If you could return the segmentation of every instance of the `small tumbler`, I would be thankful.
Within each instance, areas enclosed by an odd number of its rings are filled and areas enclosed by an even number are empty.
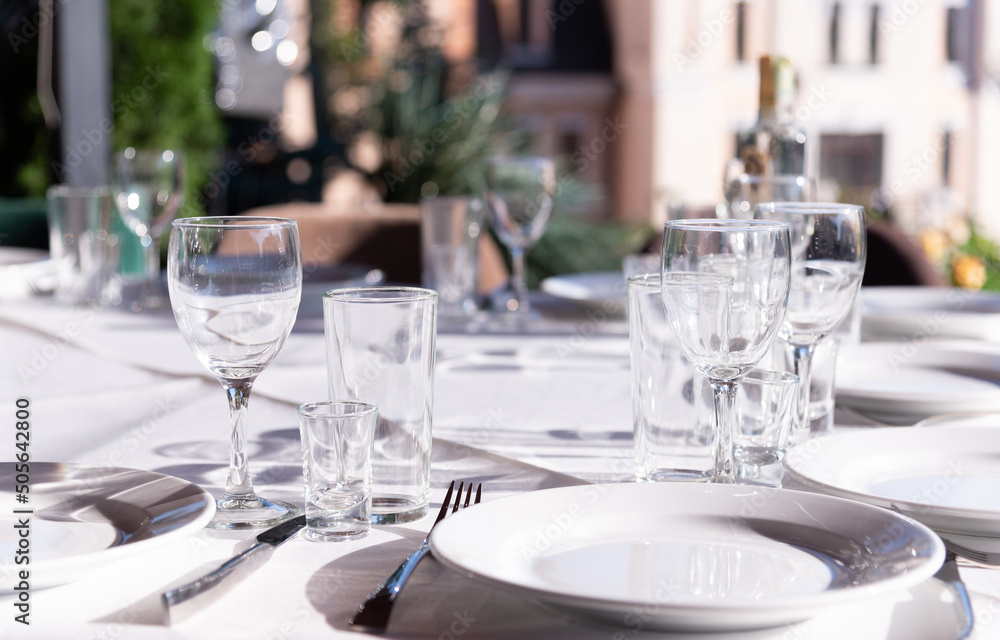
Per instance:
[[[627,287],[636,478],[640,481],[662,481],[681,480],[705,482],[711,481],[714,469],[712,403],[711,389],[704,379],[683,356],[667,319],[660,288],[660,276],[655,274],[629,277]]]
[[[110,279],[117,265],[117,237],[109,233],[111,218],[111,199],[108,187],[77,187],[65,185],[54,185],[47,190],[50,253],[56,270],[55,299],[68,304],[100,304],[108,301]]]
[[[793,402],[799,382],[799,377],[788,372],[759,369],[754,369],[746,375],[740,383],[736,399],[737,427],[734,436],[734,457],[737,465],[736,474],[738,483],[780,487],[783,474],[782,460],[788,444],[793,418]]]
[[[316,541],[337,541],[365,537],[370,532],[373,447],[377,407],[372,404],[360,402],[314,402],[301,405],[297,409],[302,446],[305,487],[305,512],[307,520],[306,537]]]
[[[420,203],[421,233],[422,285],[439,293],[438,312],[441,317],[456,318],[468,317],[476,314],[478,244],[483,218],[483,206],[480,200],[469,197],[452,196],[425,199]]]

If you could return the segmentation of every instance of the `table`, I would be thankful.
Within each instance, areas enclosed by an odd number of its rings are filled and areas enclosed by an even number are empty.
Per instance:
[[[220,384],[194,360],[169,313],[134,314],[113,309],[62,308],[45,298],[0,301],[0,352],[6,365],[0,371],[2,461],[13,460],[15,398],[29,398],[32,418],[31,459],[153,470],[198,483],[217,495],[224,483],[228,456],[228,414]],[[628,482],[633,478],[627,330],[623,316],[551,305],[539,301],[548,318],[530,332],[439,333],[434,414],[432,504],[439,504],[450,479],[484,482],[486,500],[519,492],[591,482]],[[368,539],[352,542],[319,544],[296,538],[279,548],[268,563],[213,606],[172,627],[148,623],[143,599],[190,572],[223,562],[250,533],[203,531],[164,547],[104,566],[77,582],[31,593],[31,626],[14,623],[13,596],[0,596],[0,638],[358,638],[346,622],[366,594],[418,545],[433,521],[430,516],[409,524],[374,528]],[[579,619],[518,594],[483,585],[446,568],[430,556],[418,568],[399,600],[387,637],[442,638],[639,638],[655,636],[637,623],[618,628]],[[301,463],[294,407],[301,402],[326,398],[326,374],[320,317],[305,313],[277,359],[260,375],[250,402],[251,472],[263,494],[301,503]],[[955,611],[939,581],[931,580],[907,593],[834,610],[801,624],[723,638],[948,638]],[[962,573],[972,593],[979,638],[1000,637],[1000,572],[963,565]],[[0,505],[4,518],[12,506]]]

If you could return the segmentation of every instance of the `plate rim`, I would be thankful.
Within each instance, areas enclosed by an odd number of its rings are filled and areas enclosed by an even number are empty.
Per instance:
[[[613,301],[625,301],[627,293],[625,275],[617,271],[588,271],[550,276],[542,280],[539,286],[542,291],[557,298],[577,302],[584,302],[599,303]],[[596,277],[612,281],[616,278],[621,279],[621,290],[616,292],[616,295],[609,296],[605,295],[573,295],[560,287],[564,283],[580,286],[573,282]]]
[[[820,452],[800,453],[819,442],[821,447],[825,445],[823,439],[814,439],[791,447],[785,457],[785,469],[798,481],[824,492],[831,492],[835,496],[883,508],[893,503],[907,514],[922,514],[935,518],[952,518],[971,521],[998,523],[996,528],[1000,533],[1000,510],[982,510],[918,503],[903,499],[895,499],[833,485],[806,475],[795,466],[798,455],[815,458]],[[905,438],[917,433],[922,437],[936,437],[948,442],[954,442],[956,433],[967,432],[977,432],[977,437],[987,433],[1000,439],[1000,433],[996,428],[983,426],[925,427],[907,426],[889,429],[874,428],[831,435],[830,439],[838,439],[839,443],[848,440],[864,440],[872,438]],[[863,443],[854,449],[871,451],[871,447]],[[973,434],[966,433],[963,437],[974,438]],[[995,517],[981,517],[992,513]],[[947,531],[962,534],[963,531]],[[971,532],[964,535],[978,535]],[[1000,446],[995,450],[1000,454]]]
[[[139,474],[152,480],[167,479],[178,484],[176,488],[191,487],[197,490],[192,495],[202,495],[205,505],[187,523],[180,527],[152,537],[130,540],[101,549],[82,553],[65,558],[47,559],[36,559],[33,555],[31,565],[33,578],[32,585],[37,588],[48,588],[76,581],[75,575],[96,563],[102,565],[120,560],[120,557],[148,551],[191,535],[204,528],[216,513],[216,498],[202,486],[179,477],[155,471],[127,467],[90,465],[79,463],[31,461],[32,475],[36,473],[35,469],[44,468],[90,471],[97,471],[108,474],[125,472]],[[15,466],[15,462],[0,462],[0,469]],[[8,494],[8,489],[2,489],[0,494]],[[0,589],[0,593],[9,593],[8,589]],[[34,520],[37,512],[31,514]]]
[[[825,502],[901,520],[928,540],[934,549],[923,565],[878,582],[800,596],[784,597],[765,604],[759,601],[731,602],[708,601],[667,604],[656,602],[660,617],[676,618],[677,622],[660,624],[662,629],[732,630],[770,627],[805,619],[831,607],[850,603],[866,598],[912,587],[933,575],[944,560],[944,547],[931,528],[915,520],[866,503],[820,493],[765,487],[695,483],[612,483],[614,484],[576,485],[515,494],[485,503],[480,508],[503,501],[517,500],[543,493],[564,492],[571,496],[585,488],[605,487],[615,491],[628,491],[620,487],[657,487],[666,492],[687,492],[706,491],[726,494],[728,500],[738,492],[782,496],[789,500],[803,499],[821,503]],[[430,541],[435,557],[447,566],[480,581],[583,612],[610,613],[633,610],[650,604],[652,600],[621,600],[582,595],[561,593],[554,589],[540,588],[481,573],[457,560],[440,547],[443,534],[432,531]],[[692,613],[696,619],[708,616],[752,618],[757,622],[692,621]],[[443,522],[438,525],[446,532],[455,525],[452,518],[450,525]],[[476,513],[464,514],[465,510],[453,517],[470,518]]]
[[[961,407],[968,407],[970,400],[982,399],[972,404],[981,412],[983,407],[994,407],[1000,412],[1000,387],[992,393],[985,393],[981,390],[965,394],[956,401],[954,393],[929,393],[925,391],[896,391],[890,392],[866,390],[858,385],[849,385],[844,380],[843,373],[839,365],[835,381],[835,392],[837,401],[845,400],[848,405],[868,406],[870,402],[888,402],[900,404],[904,403],[913,406],[914,410],[901,413],[918,415],[924,413],[926,405],[954,404],[959,402]],[[991,356],[1000,360],[1000,353],[996,345],[984,344],[972,340],[954,339],[940,339],[942,340],[927,341],[915,347],[920,350],[927,349],[943,353],[963,353],[967,355],[980,355]],[[906,348],[909,343],[900,341],[866,341],[843,350],[845,356],[854,356],[858,350],[869,350],[878,353]],[[1000,379],[1000,361],[998,367],[980,370],[996,372]],[[853,365],[856,369],[869,367],[860,365]],[[960,359],[956,355],[956,363]],[[948,410],[933,410],[939,412]]]

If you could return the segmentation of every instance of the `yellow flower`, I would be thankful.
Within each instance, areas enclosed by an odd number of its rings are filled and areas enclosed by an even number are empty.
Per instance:
[[[952,278],[954,283],[961,288],[968,290],[980,290],[984,285],[987,277],[985,264],[979,258],[968,255],[960,255],[953,260],[952,269]]]
[[[941,231],[936,229],[927,229],[920,233],[918,240],[924,252],[932,263],[939,265],[943,265],[945,257],[949,247],[949,243],[947,235]]]

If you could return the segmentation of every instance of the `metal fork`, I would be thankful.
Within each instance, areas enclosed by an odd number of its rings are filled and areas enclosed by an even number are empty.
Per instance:
[[[395,601],[400,591],[418,563],[429,551],[430,531],[421,544],[388,578],[377,586],[350,620],[351,625],[367,631],[381,632],[385,630]],[[473,485],[470,481],[463,505],[462,496],[464,481],[459,486],[451,512],[455,512],[460,508],[468,507],[472,498]],[[448,489],[439,512],[431,530],[447,515],[455,485],[453,480]],[[481,482],[476,489],[474,504],[480,503],[482,490]]]
[[[996,551],[983,549],[974,549],[956,542],[939,534],[946,548],[956,555],[981,564],[996,566],[1000,566],[1000,551]],[[989,542],[996,542],[993,539]]]

